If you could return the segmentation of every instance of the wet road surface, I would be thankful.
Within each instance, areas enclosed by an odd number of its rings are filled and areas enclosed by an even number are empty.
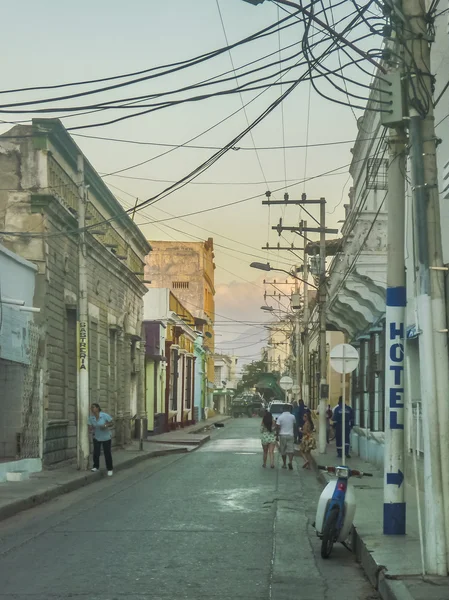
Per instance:
[[[354,600],[369,600],[378,598],[350,553],[340,545],[335,547],[331,560],[323,561],[319,554],[319,542],[311,525],[321,488],[313,473],[302,471],[300,458],[293,472],[280,469],[280,457],[276,455],[277,469],[262,469],[259,436],[259,419],[242,419],[232,421],[213,433],[211,441],[196,452],[153,459],[20,515],[0,524],[0,600],[53,600],[57,599],[128,600],[203,600],[329,600],[345,596]]]

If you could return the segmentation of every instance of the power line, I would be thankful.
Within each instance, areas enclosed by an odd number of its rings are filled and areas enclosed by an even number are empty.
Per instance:
[[[278,26],[283,25],[289,27],[295,24],[287,22],[293,17],[289,15],[277,23],[272,24],[232,44],[189,59],[157,67],[154,67],[133,73],[81,82],[75,82],[50,86],[39,86],[10,90],[4,90],[0,91],[1,94],[16,93],[35,90],[36,91],[42,91],[46,89],[54,89],[109,81],[137,76],[163,70],[162,72],[145,76],[133,81],[116,84],[113,85],[68,95],[44,99],[39,99],[22,102],[1,105],[2,107],[23,106],[28,106],[50,102],[68,100],[124,87],[177,72],[186,68],[189,68],[216,57],[232,49],[250,42],[263,38],[276,32]]]
[[[254,149],[257,159],[259,167],[266,185],[268,188],[268,183],[264,171],[260,157],[258,153],[253,135],[252,129],[250,129],[250,136]],[[218,10],[220,21],[222,26],[223,32],[227,46],[229,47],[229,43],[223,18],[220,6],[219,0],[216,0],[216,5]],[[242,107],[248,127],[250,126],[249,118],[246,109],[243,99],[242,93],[239,92]],[[237,85],[238,83],[238,79],[234,63],[232,56],[232,52],[229,48],[229,56],[231,64],[234,74]],[[280,106],[283,107],[283,102]],[[280,65],[282,63],[278,61]],[[281,94],[282,92],[282,86],[281,88]]]
[[[120,220],[128,216],[128,214],[134,212],[135,207],[126,211],[124,215],[118,215],[94,224],[88,226],[82,229],[76,229],[60,232],[47,233],[35,232],[28,232],[27,237],[39,237],[50,238],[77,234],[81,231],[88,231],[101,225]],[[153,222],[158,223],[205,213],[226,208],[247,202],[258,198],[265,197],[265,193],[260,193],[239,200],[223,204],[218,206],[200,210],[173,217],[169,217],[165,219],[160,219]],[[336,172],[348,167],[358,161],[355,161],[307,178],[311,180],[334,174],[338,174]],[[293,187],[302,183],[302,180],[297,183],[291,184],[286,187],[282,186],[274,190],[273,193],[278,192]],[[6,231],[0,231],[2,235],[22,236],[24,232]]]
[[[157,142],[148,142],[144,141],[115,138],[74,133],[72,137],[78,137],[112,142],[150,146],[191,149],[219,150],[221,146],[192,145],[187,142],[182,144],[172,144]],[[249,147],[241,146],[233,148],[236,151],[254,151],[255,148],[259,151],[283,150],[291,150],[318,147],[349,144],[359,141],[370,141],[371,137],[364,139],[360,139],[342,140],[309,144],[277,146],[263,146]],[[6,139],[9,136],[0,136]],[[33,137],[31,136],[21,136],[24,137]],[[10,136],[13,137],[21,137],[19,136]]]

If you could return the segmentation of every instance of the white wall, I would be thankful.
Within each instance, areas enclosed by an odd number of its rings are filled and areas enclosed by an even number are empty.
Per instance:
[[[449,89],[447,89],[435,107],[435,114],[436,136],[441,139],[441,143],[438,147],[437,152],[439,183],[442,231],[447,232],[449,228],[449,119]],[[447,13],[436,18],[435,24],[436,36],[431,51],[431,60],[432,72],[436,75],[435,99],[436,101],[449,79],[449,23]],[[443,249],[443,259],[445,263],[449,263],[449,236],[443,235],[442,239]],[[441,4],[440,12],[447,7],[447,1],[445,6]]]
[[[144,305],[143,320],[160,320],[169,318],[169,298],[170,290],[163,288],[153,288],[148,290],[148,291],[143,298]]]

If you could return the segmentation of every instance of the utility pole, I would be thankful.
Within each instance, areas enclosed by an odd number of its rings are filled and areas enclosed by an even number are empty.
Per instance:
[[[320,341],[320,388],[319,411],[319,450],[321,454],[326,453],[327,440],[326,429],[327,428],[326,417],[327,403],[329,395],[329,387],[327,383],[327,352],[326,325],[327,321],[326,316],[326,236],[325,213],[326,202],[324,198],[320,198],[320,273],[319,296]]]
[[[397,133],[392,127],[389,136],[389,157],[387,207],[388,211],[387,240],[387,265],[385,375],[385,395],[387,400],[385,408],[385,456],[383,530],[385,535],[404,535],[406,531],[406,517],[405,488],[403,484],[404,460],[404,382],[404,347],[406,306],[405,267],[405,133],[399,129]]]
[[[388,139],[387,204],[387,280],[386,303],[385,344],[385,422],[383,534],[388,535],[406,535],[406,512],[404,476],[405,466],[404,458],[405,446],[404,430],[405,424],[404,397],[405,379],[404,366],[405,356],[406,306],[407,302],[405,260],[405,230],[406,226],[405,193],[406,154],[407,141],[404,124],[404,108],[402,86],[404,50],[399,41],[403,35],[403,22],[399,19],[396,24],[396,29],[393,39],[387,42],[386,52],[390,65],[389,72],[382,77],[386,86],[381,87],[380,92],[391,96],[391,110],[381,113],[381,124],[389,128]],[[400,14],[402,0],[395,0],[395,14]],[[390,47],[393,51],[390,55]]]
[[[295,380],[299,390],[297,400],[299,400],[301,395],[302,385],[301,353],[300,349],[301,345],[301,322],[299,281],[295,278],[295,290],[294,299],[292,303],[292,307],[295,312],[295,346],[296,350],[295,361]],[[298,267],[295,267],[295,272],[298,272]]]
[[[307,249],[305,244],[304,246],[303,270],[304,286],[304,304],[303,327],[303,339],[304,337],[303,346],[303,399],[306,406],[309,406],[309,392],[310,388],[309,373],[309,336],[308,332],[309,320],[309,296],[308,292],[309,288],[308,283],[308,279],[309,273],[308,266]],[[307,220],[303,223],[307,228]]]
[[[338,229],[327,229],[325,221],[325,210],[326,202],[324,197],[316,200],[307,199],[306,194],[302,194],[301,200],[290,200],[287,193],[282,201],[265,200],[262,204],[289,204],[302,206],[307,205],[320,205],[320,218],[317,227],[309,227],[303,221],[297,226],[284,226],[281,219],[278,225],[272,228],[278,231],[279,236],[284,231],[291,231],[307,239],[306,233],[319,233],[320,262],[319,309],[319,327],[320,333],[319,337],[320,359],[320,393],[319,408],[320,420],[319,447],[320,453],[326,453],[326,407],[329,391],[327,383],[327,351],[326,328],[326,234],[338,234]],[[308,298],[306,298],[308,291],[307,279],[308,275],[307,264],[307,247],[304,243],[304,282],[305,292],[304,321],[305,325],[303,354],[304,364],[304,400],[306,404],[309,399],[309,383],[308,362],[309,358],[308,319]]]
[[[78,254],[78,309],[77,332],[77,450],[77,469],[82,470],[87,470],[89,465],[89,457],[90,449],[89,444],[88,421],[90,405],[89,392],[89,331],[87,283],[87,250],[85,238],[86,212],[86,189],[84,179],[84,161],[81,154],[78,158],[78,172],[80,179],[78,187],[78,225],[79,231]]]
[[[430,44],[432,40],[429,34],[426,8],[420,0],[403,0],[403,11],[405,21],[404,34],[407,50],[405,54],[408,70],[406,81],[408,102],[413,201],[415,212],[417,255],[417,295],[416,302],[421,332],[419,338],[421,393],[423,412],[425,498],[426,558],[426,568],[430,574],[446,575],[448,570],[449,530],[449,435],[447,427],[449,420],[448,386],[449,376],[448,342],[446,324],[440,214],[436,157],[436,141],[433,111],[433,83],[430,68]]]

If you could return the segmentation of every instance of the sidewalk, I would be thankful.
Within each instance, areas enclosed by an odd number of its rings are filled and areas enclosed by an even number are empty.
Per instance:
[[[23,511],[51,500],[59,496],[95,482],[104,477],[104,471],[94,472],[80,472],[73,463],[62,467],[50,468],[38,473],[33,473],[26,481],[0,483],[0,521],[7,519]],[[224,422],[231,417],[216,417],[188,427],[182,430],[156,436],[145,442],[143,450],[139,451],[139,441],[134,441],[124,449],[113,449],[114,471],[119,471],[133,466],[147,459],[170,454],[186,453],[195,449],[210,440],[210,434],[206,433],[205,428],[210,429],[216,422]]]
[[[216,424],[221,423],[225,424],[232,417],[228,416],[221,416],[219,415],[190,426],[165,433],[152,436],[147,438],[149,443],[167,444],[196,445],[201,445],[209,440],[210,436],[207,432],[212,429],[214,429]]]
[[[373,477],[358,479],[350,479],[355,491],[357,506],[354,524],[354,533],[352,541],[352,547],[368,578],[385,600],[449,600],[449,578],[422,578],[421,555],[418,524],[417,498],[415,489],[406,484],[405,490],[407,506],[407,536],[383,536],[383,472],[376,467],[356,457],[347,460],[347,466],[363,471],[373,473]],[[314,460],[317,464],[338,465],[335,444],[329,444],[326,456],[314,451]],[[318,477],[324,486],[334,478],[326,473],[317,470]],[[424,501],[422,492],[420,494],[421,509]]]

